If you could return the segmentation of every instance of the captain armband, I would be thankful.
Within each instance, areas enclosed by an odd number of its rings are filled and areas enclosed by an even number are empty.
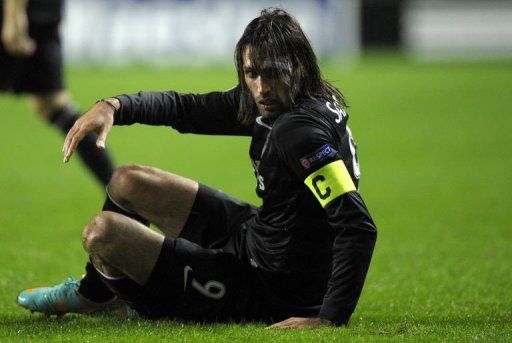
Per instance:
[[[326,207],[333,200],[348,192],[357,190],[346,167],[342,160],[337,160],[324,166],[307,177],[304,182],[313,193],[320,203],[322,207]]]

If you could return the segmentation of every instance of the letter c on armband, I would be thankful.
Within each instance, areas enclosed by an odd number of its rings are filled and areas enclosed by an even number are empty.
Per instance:
[[[312,184],[317,195],[323,200],[327,199],[331,193],[331,189],[328,187],[326,187],[324,191],[321,191],[319,185],[319,183],[325,181],[325,177],[322,175],[316,175],[312,180]]]
[[[348,192],[357,190],[350,175],[345,165],[342,160],[337,160],[326,165],[308,176],[304,181],[304,182],[312,192],[320,203],[322,207],[326,207],[328,203]]]

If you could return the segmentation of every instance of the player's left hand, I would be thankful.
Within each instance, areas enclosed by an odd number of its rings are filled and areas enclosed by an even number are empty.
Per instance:
[[[279,322],[267,327],[267,329],[275,329],[273,328],[281,329],[304,328],[313,328],[326,327],[333,326],[332,322],[328,320],[316,317],[308,318],[293,317],[286,320]]]
[[[15,11],[9,15],[4,15],[1,35],[1,39],[5,49],[9,53],[16,56],[29,56],[33,55],[36,49],[36,42],[28,35],[28,20],[26,11],[23,10],[19,11]]]
[[[114,116],[114,111],[113,107],[119,108],[119,101],[114,98],[109,98],[97,103],[76,121],[66,136],[62,150],[64,154],[64,163],[67,163],[80,142],[90,133],[97,133],[98,137],[96,143],[97,147],[101,149],[105,149],[105,142],[108,134],[113,126]],[[111,105],[104,103],[108,101]]]

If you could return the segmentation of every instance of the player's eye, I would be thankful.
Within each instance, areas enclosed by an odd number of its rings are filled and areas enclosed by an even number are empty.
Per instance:
[[[256,71],[252,70],[246,70],[245,73],[247,77],[253,79],[257,78],[259,74]]]

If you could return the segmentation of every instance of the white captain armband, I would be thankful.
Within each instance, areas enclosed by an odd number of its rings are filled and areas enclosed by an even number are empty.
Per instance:
[[[313,193],[320,203],[324,208],[333,200],[348,192],[357,190],[346,167],[342,160],[337,160],[326,165],[308,176],[304,181],[304,182]]]

